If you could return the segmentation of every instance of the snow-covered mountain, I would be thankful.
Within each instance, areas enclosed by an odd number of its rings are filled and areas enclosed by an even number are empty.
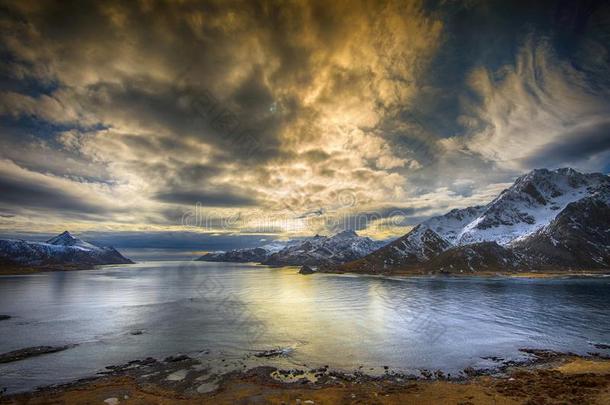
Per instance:
[[[0,261],[5,265],[35,267],[47,267],[51,268],[64,266],[83,267],[105,264],[126,264],[134,262],[122,256],[115,248],[98,246],[74,237],[67,230],[59,235],[44,242],[38,242],[8,239],[0,240]]]
[[[345,271],[378,272],[384,272],[394,268],[404,267],[419,263],[425,262],[439,253],[447,249],[451,246],[450,242],[443,238],[423,224],[420,224],[404,236],[376,250],[356,261],[347,263],[343,266]]]
[[[81,239],[73,237],[68,231],[64,231],[64,232],[46,241],[47,244],[58,246],[70,246],[79,247],[79,248],[92,250],[99,249],[99,247],[88,242],[86,242]]]
[[[457,244],[462,237],[462,233],[466,227],[481,216],[484,213],[486,206],[475,206],[462,209],[454,209],[444,215],[431,218],[421,224],[423,228],[429,229],[433,231],[439,236],[451,244]]]
[[[330,237],[318,236],[318,235],[301,243],[294,244],[290,244],[278,252],[272,254],[262,264],[279,265],[310,265],[333,264],[342,263],[360,258],[376,250],[385,244],[385,242],[375,241],[367,237],[362,237],[352,230],[346,230]]]
[[[565,168],[552,171],[541,169],[535,170],[517,179],[515,183],[485,207],[479,216],[464,227],[458,235],[457,244],[463,245],[475,242],[494,241],[501,245],[506,245],[519,238],[527,237],[550,223],[569,204],[591,195],[609,184],[609,177],[599,173],[583,174],[569,168]]]
[[[197,261],[226,262],[235,262],[244,263],[249,262],[262,263],[271,255],[280,251],[291,244],[293,245],[303,242],[300,240],[289,240],[287,241],[274,241],[259,247],[251,248],[236,249],[227,251],[223,251],[209,252],[195,260]]]
[[[382,272],[400,268],[420,268],[432,271],[436,270],[449,271],[457,269],[469,271],[485,268],[500,268],[508,269],[556,266],[575,268],[610,268],[610,177],[599,173],[584,174],[568,168],[554,170],[538,169],[518,178],[515,183],[487,205],[453,210],[446,214],[428,219],[394,242],[354,262],[332,270],[347,271]]]
[[[382,246],[384,242],[374,241],[367,237],[361,237],[353,231],[344,231],[331,237],[317,235],[312,238],[292,240],[285,242],[277,242],[256,248],[250,249],[241,249],[224,252],[209,253],[196,260],[204,261],[241,262],[256,262],[271,265],[304,265],[337,264],[363,257]]]
[[[252,262],[260,263],[266,260],[271,253],[271,252],[262,247],[253,248],[237,249],[224,252],[224,251],[213,252],[207,253],[195,260],[198,261],[221,262],[237,262],[241,263]]]
[[[592,195],[571,203],[554,218],[551,223],[525,238],[515,240],[510,247],[521,256],[526,263],[532,267],[545,267],[600,268],[610,268],[610,186],[596,190]]]

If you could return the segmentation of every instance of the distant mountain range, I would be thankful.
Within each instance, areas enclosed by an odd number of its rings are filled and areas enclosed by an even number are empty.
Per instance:
[[[281,266],[290,265],[330,265],[343,263],[360,258],[382,247],[386,243],[373,240],[367,237],[361,237],[354,232],[347,230],[330,237],[316,235],[312,238],[293,240],[285,242],[277,242],[257,248],[232,250],[225,252],[217,252],[209,253],[197,259],[201,261],[224,262],[255,262],[264,264]]]
[[[257,248],[208,253],[196,260],[223,262],[255,262],[270,265],[316,266],[322,272],[350,272],[380,274],[405,273],[467,273],[491,271],[549,271],[610,269],[610,177],[599,173],[584,174],[568,168],[554,170],[538,169],[518,178],[512,186],[502,192],[492,201],[485,205],[452,210],[444,215],[433,217],[417,225],[407,234],[389,243],[362,237],[350,230],[331,236],[318,236],[268,244]],[[2,269],[19,268],[42,269],[87,268],[95,265],[133,263],[112,247],[103,247],[74,237],[67,231],[45,242],[36,242],[20,240],[0,240],[0,264]]]
[[[554,170],[538,169],[518,178],[512,186],[505,190],[487,205],[453,210],[444,215],[431,218],[418,225],[402,237],[360,259],[336,266],[323,267],[321,271],[375,273],[414,272],[464,273],[482,271],[520,271],[535,270],[610,269],[610,177],[599,173],[584,174],[568,168]]]
[[[133,262],[122,255],[115,248],[98,246],[74,237],[67,230],[57,236],[45,242],[40,242],[6,239],[0,240],[0,263],[3,267],[64,269],[69,268],[87,268],[95,265],[110,264],[128,264]]]

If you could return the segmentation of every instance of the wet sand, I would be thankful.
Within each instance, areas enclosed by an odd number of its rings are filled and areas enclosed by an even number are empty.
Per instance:
[[[418,378],[390,373],[380,376],[370,376],[363,374],[341,374],[325,368],[313,370],[283,370],[261,366],[242,372],[230,372],[215,380],[209,380],[197,360],[183,356],[161,362],[153,359],[149,359],[115,367],[105,376],[57,387],[49,387],[33,393],[19,394],[0,399],[1,404],[199,404],[462,404],[610,404],[610,359],[594,356],[586,357],[542,351],[531,351],[534,357],[526,364],[505,364],[497,370],[467,370],[463,375],[451,377],[436,373],[429,373],[428,378]]]

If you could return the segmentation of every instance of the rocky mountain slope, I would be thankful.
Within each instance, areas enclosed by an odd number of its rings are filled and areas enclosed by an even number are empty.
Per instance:
[[[122,256],[115,248],[98,246],[74,237],[66,230],[61,234],[44,242],[38,242],[8,239],[0,240],[0,262],[4,266],[38,268],[42,267],[51,268],[60,268],[64,267],[77,268],[83,268],[105,264],[126,264],[134,262]]]
[[[252,249],[242,249],[223,252],[208,253],[196,260],[205,261],[240,262],[256,262],[271,265],[305,265],[338,264],[357,259],[370,253],[382,246],[384,242],[374,241],[367,237],[362,237],[351,231],[344,231],[331,237],[317,235],[313,238],[288,241],[282,244],[276,243]]]
[[[406,270],[414,270],[426,272],[468,272],[490,270],[516,271],[547,268],[564,269],[601,269],[610,268],[610,177],[599,173],[584,174],[568,168],[554,170],[538,169],[518,178],[512,186],[504,191],[487,205],[453,210],[444,215],[428,219],[394,242],[356,261],[322,270],[379,273]]]
[[[298,244],[290,244],[278,252],[271,254],[262,264],[279,265],[313,265],[342,263],[360,258],[376,250],[384,244],[385,242],[375,241],[367,237],[361,237],[355,231],[347,230],[330,237],[318,236]]]
[[[258,247],[256,248],[236,249],[236,250],[212,252],[206,254],[195,260],[197,261],[224,262],[236,262],[240,263],[253,262],[260,263],[266,260],[271,253],[263,247]]]
[[[610,268],[610,190],[606,189],[575,202],[571,203],[553,219],[549,225],[539,230],[526,238],[517,240],[510,246],[532,267],[557,267],[555,266],[578,268]]]
[[[287,241],[276,241],[259,247],[251,248],[237,249],[226,251],[209,252],[195,260],[197,261],[224,262],[231,262],[244,263],[248,262],[261,263],[265,261],[270,255],[279,251],[292,244],[297,244],[303,242],[300,240],[291,240]]]

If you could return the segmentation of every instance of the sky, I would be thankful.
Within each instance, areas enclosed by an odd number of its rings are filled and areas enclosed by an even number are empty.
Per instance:
[[[42,237],[66,230],[121,247],[180,247],[209,250],[256,245],[276,239],[334,233],[347,228],[376,239],[398,237],[426,218],[457,208],[487,203],[518,176],[534,168],[572,167],[585,172],[610,172],[610,5],[603,1],[255,1],[18,1],[0,1],[0,235]]]

